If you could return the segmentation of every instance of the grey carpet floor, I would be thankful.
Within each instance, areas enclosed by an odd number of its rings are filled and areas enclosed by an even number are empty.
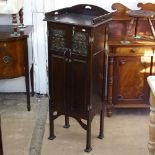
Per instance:
[[[85,151],[84,153],[86,133],[80,126],[73,118],[70,119],[70,123],[71,127],[68,129],[63,129],[64,122],[64,118],[65,117],[61,116],[55,120],[55,133],[57,137],[53,141],[48,140],[49,132],[49,128],[48,115],[42,115],[44,121],[38,121],[40,122],[39,126],[43,126],[42,131],[38,130],[35,134],[37,121],[41,119],[39,113],[41,106],[46,112],[47,107],[41,105],[47,105],[48,99],[45,97],[40,98],[36,97],[31,97],[32,107],[32,111],[28,112],[26,109],[26,97],[21,94],[17,95],[0,95],[0,112],[2,116],[2,129],[4,149],[4,155],[29,155],[31,151],[36,155],[38,155],[34,153],[41,153],[41,155],[69,155],[67,154],[76,155],[86,155]],[[92,123],[92,146],[93,150],[88,154],[90,155],[147,155],[148,153],[147,145],[149,136],[148,137],[149,125],[149,110],[139,110],[115,110],[112,118],[105,117],[105,138],[102,140],[97,139],[96,136],[98,135],[99,127],[99,116],[95,117]],[[36,146],[35,142],[39,141]],[[33,148],[37,148],[38,152]]]

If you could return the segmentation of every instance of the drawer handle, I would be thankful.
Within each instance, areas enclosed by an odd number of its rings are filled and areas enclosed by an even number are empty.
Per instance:
[[[130,52],[131,53],[135,53],[136,52],[135,49],[131,49]]]

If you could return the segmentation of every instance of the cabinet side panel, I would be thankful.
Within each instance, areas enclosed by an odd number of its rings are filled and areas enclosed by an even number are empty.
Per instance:
[[[106,35],[105,36],[106,32],[106,25],[102,25],[97,27],[94,29],[94,48],[93,53],[95,53],[105,49]]]
[[[104,85],[104,53],[103,51],[93,56],[93,70],[92,77],[93,75],[92,82],[92,110],[94,114],[101,111],[103,102],[103,98],[104,92],[103,93]]]

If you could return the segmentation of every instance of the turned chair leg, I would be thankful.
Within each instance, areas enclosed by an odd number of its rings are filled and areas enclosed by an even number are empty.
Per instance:
[[[91,146],[91,123],[90,118],[88,118],[87,123],[87,130],[86,143],[86,149],[84,151],[89,153],[92,149]]]
[[[66,114],[65,116],[65,123],[64,128],[69,128],[70,126],[69,122],[69,118]]]

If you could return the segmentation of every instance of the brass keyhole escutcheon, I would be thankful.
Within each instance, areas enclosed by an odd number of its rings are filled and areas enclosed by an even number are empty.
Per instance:
[[[11,58],[8,56],[4,56],[3,58],[3,62],[7,64],[8,63],[9,63]]]

